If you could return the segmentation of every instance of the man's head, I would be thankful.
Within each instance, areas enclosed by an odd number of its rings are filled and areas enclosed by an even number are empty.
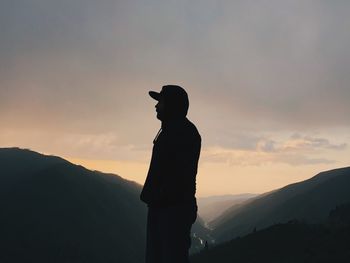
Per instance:
[[[186,116],[189,107],[189,103],[188,96],[186,92],[182,87],[175,85],[167,85],[163,86],[161,92],[150,91],[149,94],[152,98],[158,101],[156,108],[157,114],[157,118],[162,121],[172,119],[184,117]]]

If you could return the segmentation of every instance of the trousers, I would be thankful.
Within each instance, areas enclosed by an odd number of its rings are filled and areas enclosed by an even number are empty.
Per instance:
[[[197,204],[180,204],[167,207],[148,207],[147,224],[146,251],[146,263],[189,263],[189,250],[191,246],[191,228],[197,217]]]

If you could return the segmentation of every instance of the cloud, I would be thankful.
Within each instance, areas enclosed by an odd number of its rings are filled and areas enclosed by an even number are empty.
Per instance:
[[[123,140],[117,136],[113,133],[108,133],[106,134],[70,134],[60,137],[56,138],[55,144],[61,145],[61,151],[63,152],[65,148],[69,147],[69,151],[65,151],[65,155],[72,157],[77,157],[89,159],[96,159],[96,157],[103,159],[125,161],[146,161],[149,157],[149,146],[143,145],[139,145],[131,144]]]
[[[100,133],[100,134],[84,132],[85,133],[66,133],[54,132],[50,133],[40,130],[0,130],[0,143],[1,147],[10,147],[17,146],[23,148],[27,148],[45,153],[63,156],[71,158],[111,160],[128,161],[138,161],[147,162],[150,156],[151,146],[151,142],[149,145],[135,144],[130,143],[123,138],[118,137],[116,133]]]
[[[273,129],[284,127],[323,127],[331,125],[349,125],[350,110],[348,106],[350,77],[347,71],[350,65],[349,53],[350,37],[347,33],[350,18],[345,10],[349,9],[350,3],[345,1],[329,2],[282,1],[274,0],[255,2],[243,1],[202,1],[201,4],[186,1],[166,2],[155,0],[146,2],[142,1],[49,1],[30,0],[22,2],[2,1],[0,10],[2,39],[0,47],[3,68],[0,72],[0,106],[2,112],[12,111],[21,93],[31,94],[25,107],[36,107],[38,111],[51,109],[51,115],[60,118],[60,109],[67,118],[65,122],[72,122],[79,117],[85,124],[90,121],[88,117],[98,118],[96,111],[104,114],[109,127],[112,114],[122,120],[126,118],[125,110],[135,98],[134,94],[145,94],[150,87],[158,87],[167,82],[181,82],[196,95],[200,93],[201,107],[213,102],[218,113],[231,116],[234,120]],[[133,103],[133,107],[140,112],[140,119],[145,117],[141,107],[147,107],[146,103]],[[198,118],[202,110],[198,110]]]
[[[272,140],[268,139],[261,139],[257,144],[256,150],[263,152],[275,152],[276,150],[276,142]]]
[[[269,153],[257,152],[237,151],[221,149],[214,149],[210,148],[212,149],[207,149],[202,153],[201,162],[216,163],[224,163],[230,166],[259,166],[268,164],[281,163],[288,164],[292,166],[308,165],[323,164],[328,164],[333,163],[336,161],[325,158],[315,158],[306,156],[306,155],[294,153]]]
[[[282,149],[287,150],[313,150],[324,149],[339,150],[343,150],[347,148],[347,143],[343,143],[337,144],[331,143],[328,139],[316,137],[307,136],[303,136],[299,134],[293,134],[290,138],[290,139],[283,143],[281,147]]]
[[[293,134],[291,137],[281,141],[268,138],[260,137],[257,141],[254,137],[255,148],[244,149],[240,148],[234,148],[218,146],[216,147],[207,147],[203,152],[201,161],[206,162],[212,162],[225,163],[231,166],[245,166],[254,165],[252,166],[262,165],[270,163],[283,163],[291,165],[304,165],[327,164],[334,163],[335,161],[328,158],[329,152],[326,150],[337,151],[341,151],[346,149],[347,145],[346,143],[335,144],[331,143],[328,139],[308,136],[303,136],[299,134]]]
[[[202,152],[201,162],[207,163],[224,163],[230,166],[258,166],[270,164],[284,163],[293,166],[307,165],[324,164],[328,164],[335,163],[335,161],[326,158],[322,158],[310,157],[304,154],[299,153],[277,152],[270,152],[248,151],[229,150],[220,148],[208,148]]]

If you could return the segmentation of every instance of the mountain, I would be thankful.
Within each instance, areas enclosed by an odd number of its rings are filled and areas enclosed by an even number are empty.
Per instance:
[[[246,193],[248,194],[226,195],[222,195],[203,197],[197,198],[198,208],[198,212],[200,216],[204,221],[208,223],[208,222],[212,221],[219,216],[226,210],[234,205],[240,204],[248,199],[258,196],[256,194],[252,194]]]
[[[107,262],[121,262],[136,263],[144,261],[147,207],[139,199],[141,188],[139,184],[124,179],[114,174],[108,174],[97,171],[92,171],[78,165],[73,164],[59,157],[40,154],[32,151],[16,148],[0,148],[0,206],[1,210],[0,223],[0,262]],[[206,229],[197,221],[193,227],[197,232],[193,241],[192,251],[197,251],[203,247],[203,240],[207,237]]]
[[[234,262],[239,263],[244,263],[248,262],[253,263],[267,262],[272,263],[297,263],[301,262],[318,263],[342,263],[349,262],[350,226],[350,203],[338,207],[330,212],[328,219],[324,224],[308,224],[294,220],[287,223],[274,225],[262,230],[255,231],[243,237],[234,239],[228,242],[220,244],[215,247],[211,247],[191,257],[191,263],[213,263],[217,262],[224,263]]]
[[[246,201],[241,205],[230,208],[219,217],[210,223],[210,226],[213,230],[212,234],[216,242],[226,241],[251,232],[254,228],[261,229],[279,223],[287,222],[294,219],[302,220],[311,223],[319,223],[325,221],[329,211],[337,205],[350,202],[350,167],[327,171],[320,173],[312,178],[298,183],[292,184],[282,188]]]
[[[0,203],[1,211],[0,224],[1,228],[0,243],[2,250],[0,254],[0,262],[125,262],[141,262],[144,256],[145,222],[146,207],[139,201],[138,196],[141,187],[133,182],[125,180],[118,176],[85,169],[81,166],[75,165],[58,157],[42,155],[32,151],[15,148],[0,149]]]

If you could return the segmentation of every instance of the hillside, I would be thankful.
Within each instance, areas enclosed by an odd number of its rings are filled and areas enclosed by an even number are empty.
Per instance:
[[[249,199],[258,196],[255,194],[238,194],[236,195],[225,195],[213,196],[203,197],[197,198],[198,208],[198,212],[202,219],[207,223],[214,220],[230,207],[240,204]]]
[[[213,228],[213,235],[217,242],[225,241],[251,232],[254,228],[261,229],[277,223],[283,223],[293,219],[303,220],[310,223],[319,223],[325,221],[330,210],[340,204],[350,202],[350,167],[323,172],[315,176],[308,180],[286,186],[280,189],[260,196],[247,201],[244,205],[230,209],[225,212],[218,218],[210,223],[211,228]]]
[[[88,170],[83,167],[72,164],[58,157],[46,156],[27,150],[23,150],[15,149],[1,149],[0,153],[1,187],[0,207],[2,207],[0,243],[3,251],[0,255],[0,262],[26,262],[30,259],[36,262],[138,262],[142,261],[145,232],[144,228],[146,208],[138,199],[139,185],[116,176]]]
[[[43,155],[33,151],[16,148],[0,148],[0,205],[1,209],[0,226],[0,244],[1,248],[0,262],[92,262],[121,262],[136,263],[144,261],[146,226],[146,205],[139,200],[141,186],[132,181],[128,181],[114,174],[107,174],[96,171],[91,171],[81,166],[73,164],[59,157]],[[196,251],[202,247],[201,239],[207,239],[206,229],[197,221],[195,225],[196,237],[193,241],[192,251]]]
[[[191,263],[229,263],[233,262],[240,263],[259,263],[263,262],[276,263],[298,263],[302,262],[317,263],[345,263],[349,261],[350,255],[349,245],[350,243],[350,204],[346,204],[338,207],[330,212],[328,220],[323,224],[312,225],[300,222],[294,220],[284,224],[277,224],[259,231],[254,231],[246,236],[234,239],[230,241],[208,249],[204,250],[200,253],[195,255],[191,258]]]

